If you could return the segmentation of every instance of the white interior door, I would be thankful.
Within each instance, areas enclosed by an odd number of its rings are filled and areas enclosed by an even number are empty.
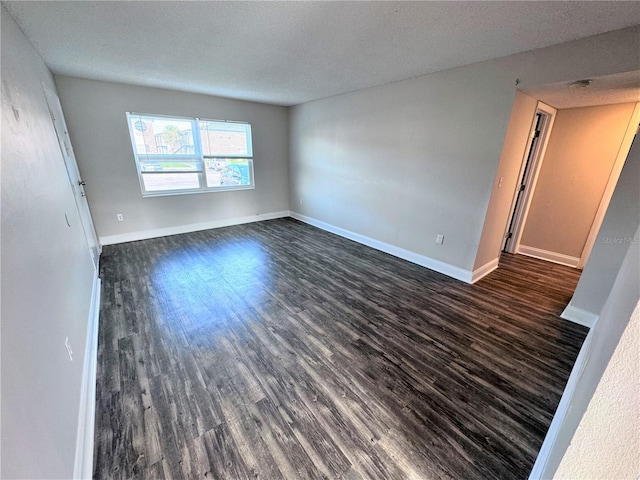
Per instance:
[[[71,187],[73,191],[76,204],[91,258],[95,269],[98,269],[100,246],[94,227],[84,188],[85,183],[82,181],[78,167],[75,158],[59,99],[56,93],[43,85],[44,93],[59,143]]]

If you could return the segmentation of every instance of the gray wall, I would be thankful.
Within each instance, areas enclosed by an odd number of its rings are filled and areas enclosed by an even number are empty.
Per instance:
[[[640,208],[638,200],[640,196],[640,142],[635,141],[621,174],[599,233],[598,238],[577,287],[573,302],[577,298],[594,297],[593,311],[601,315],[590,333],[591,341],[586,350],[586,364],[578,378],[576,388],[572,395],[569,410],[561,426],[542,478],[550,478],[556,470],[571,440],[608,363],[629,321],[640,296]]]
[[[1,277],[1,395],[1,478],[72,478],[85,344],[94,272],[60,150],[44,96],[41,81],[55,91],[53,79],[45,65],[3,6],[1,16],[2,117],[1,168]],[[74,361],[70,361],[65,346],[67,335],[74,351]],[[69,216],[71,227],[65,222],[65,211]]]
[[[302,105],[294,108],[291,117],[291,208],[302,214],[331,224],[467,270],[472,267],[495,172],[515,93],[514,78],[499,73],[491,63],[485,62]],[[437,233],[445,234],[444,245],[435,245]]]
[[[288,183],[288,112],[286,108],[203,95],[60,76],[56,76],[56,82],[81,174],[87,183],[86,190],[97,232],[100,238],[126,234],[142,237],[149,231],[289,210]],[[127,111],[145,113],[243,121],[252,123],[255,181],[255,190],[234,191],[142,198],[125,115]],[[125,222],[118,222],[116,218],[117,213],[123,213]]]
[[[537,106],[537,100],[519,91],[515,97],[503,146],[491,196],[473,269],[479,269],[497,258],[497,253],[502,248],[506,226],[505,222],[509,215],[514,197],[514,191],[512,186],[517,184],[522,175],[522,161],[527,147],[533,119]]]
[[[291,208],[299,213],[341,228],[471,271],[478,252],[490,197],[497,185],[494,181],[514,98],[517,77],[523,87],[638,69],[638,52],[627,45],[638,43],[640,29],[634,28],[459,68],[296,106],[291,113],[290,158]],[[444,246],[435,245],[436,233],[445,234]],[[499,245],[501,239],[483,238],[487,245]],[[502,234],[501,229],[492,228],[493,236]],[[502,186],[514,192],[514,183]],[[491,221],[506,224],[507,217]],[[500,254],[497,246],[493,258]]]

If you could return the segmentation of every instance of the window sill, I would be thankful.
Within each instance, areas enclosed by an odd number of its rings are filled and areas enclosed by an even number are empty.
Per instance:
[[[207,189],[181,190],[170,191],[148,192],[142,193],[142,198],[158,197],[171,196],[182,195],[199,194],[214,193],[235,191],[244,190],[251,190],[255,189],[255,185],[250,185],[248,186],[239,186],[219,187]]]

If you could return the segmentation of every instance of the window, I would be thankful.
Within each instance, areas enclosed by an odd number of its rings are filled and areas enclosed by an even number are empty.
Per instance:
[[[172,117],[132,113],[127,113],[128,124],[136,163],[143,196],[148,196],[233,190],[254,188],[251,127],[249,123]]]

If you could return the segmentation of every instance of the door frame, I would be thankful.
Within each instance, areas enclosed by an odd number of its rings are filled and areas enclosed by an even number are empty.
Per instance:
[[[542,165],[557,112],[556,109],[538,100],[531,122],[528,139],[528,145],[524,152],[518,177],[520,179],[515,189],[503,239],[503,251],[516,254],[520,252],[520,242]],[[538,142],[530,142],[535,136],[538,114],[542,114],[542,122]],[[521,185],[526,185],[520,196]],[[536,150],[531,154],[532,147]]]
[[[84,189],[85,184],[82,180],[69,135],[68,130],[59,98],[56,92],[41,82],[45,100],[48,108],[53,128],[57,138],[61,154],[74,199],[88,249],[94,268],[97,272],[99,265],[99,257],[101,253],[101,245],[96,232]],[[61,124],[56,127],[56,120]]]

